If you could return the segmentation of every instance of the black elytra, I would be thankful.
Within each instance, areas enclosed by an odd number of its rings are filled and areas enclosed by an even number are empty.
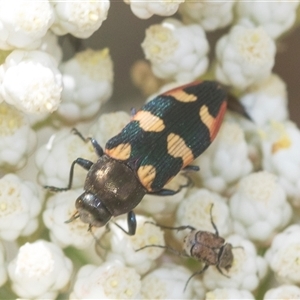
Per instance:
[[[92,144],[99,158],[95,163],[79,157],[71,164],[69,182],[67,188],[61,188],[50,186],[44,187],[52,191],[65,191],[71,189],[75,164],[79,165],[88,171],[84,186],[84,193],[78,197],[75,204],[77,211],[69,221],[79,218],[85,223],[89,224],[89,228],[104,226],[111,218],[128,213],[128,231],[123,231],[130,235],[134,235],[136,230],[136,222],[133,210],[140,202],[145,194],[164,195],[172,195],[178,192],[182,187],[175,191],[163,188],[167,183],[182,170],[198,170],[197,167],[190,166],[191,162],[203,152],[213,141],[219,129],[226,109],[227,97],[226,91],[215,81],[198,81],[173,89],[154,98],[133,115],[131,120],[120,133],[109,140],[103,150],[94,138],[85,138],[76,129],[72,130],[83,140]]]

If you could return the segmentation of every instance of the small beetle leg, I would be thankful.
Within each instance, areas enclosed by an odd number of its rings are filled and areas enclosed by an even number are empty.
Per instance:
[[[181,170],[186,171],[199,171],[200,169],[200,167],[198,166],[192,165],[188,165]]]
[[[197,275],[199,275],[203,273],[208,269],[209,265],[206,264],[202,269],[202,270],[199,271],[192,274],[187,281],[185,285],[184,291],[185,291],[188,285],[188,284],[193,277]]]
[[[75,164],[77,164],[84,168],[84,169],[88,171],[91,167],[93,164],[94,163],[90,161],[82,158],[77,158],[72,164],[70,169],[69,180],[68,186],[65,188],[60,188],[52,186],[44,186],[44,188],[51,190],[49,191],[53,191],[57,192],[70,190],[72,188],[72,184],[74,171]]]
[[[196,229],[194,227],[189,225],[176,227],[165,226],[154,222],[146,221],[148,222],[144,222],[147,223],[152,224],[163,229],[167,229],[180,231],[181,230],[190,229],[191,231]]]
[[[85,143],[90,142],[91,142],[92,145],[96,153],[99,157],[103,156],[104,152],[102,148],[94,138],[89,137],[85,138],[76,128],[73,128],[72,131],[72,133],[80,137]]]
[[[210,213],[211,223],[213,227],[215,230],[216,237],[217,236],[219,236],[219,233],[217,227],[214,222],[213,219],[212,215],[212,211],[214,204],[213,203],[211,204]]]
[[[127,232],[125,229],[115,222],[112,221],[115,225],[121,229],[126,234],[131,236],[135,234],[137,225],[136,220],[135,213],[132,211],[131,211],[127,214],[127,218],[128,230]]]
[[[189,257],[189,255],[188,255],[184,252],[178,251],[175,249],[171,247],[167,246],[152,244],[151,245],[147,245],[135,250],[137,252],[146,248],[154,247],[158,248],[162,248],[168,250],[174,254],[180,256],[185,257]]]

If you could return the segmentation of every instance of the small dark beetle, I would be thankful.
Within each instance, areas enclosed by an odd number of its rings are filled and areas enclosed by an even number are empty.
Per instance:
[[[216,136],[221,125],[227,104],[227,92],[215,81],[203,81],[185,85],[166,92],[156,97],[145,105],[141,110],[134,114],[131,121],[120,133],[109,140],[103,150],[94,138],[84,138],[75,128],[74,133],[86,142],[91,142],[99,158],[95,163],[79,157],[71,164],[68,187],[64,188],[45,186],[51,191],[63,191],[71,189],[75,164],[79,165],[88,171],[87,177],[84,186],[84,193],[78,197],[75,204],[77,212],[69,221],[79,218],[89,225],[89,229],[93,226],[99,227],[103,226],[113,217],[126,213],[128,214],[128,232],[124,231],[131,235],[135,234],[136,228],[135,216],[132,210],[137,206],[146,193],[165,196],[179,192],[163,188],[167,183],[182,170],[198,170],[199,168],[189,164],[209,146]]]
[[[176,231],[188,229],[192,231],[184,238],[183,245],[183,252],[178,251],[168,246],[156,245],[147,245],[141,248],[136,250],[137,251],[150,247],[155,247],[164,248],[178,255],[185,257],[191,257],[195,259],[204,263],[204,267],[199,271],[191,275],[185,286],[185,290],[190,280],[196,275],[202,274],[210,266],[214,265],[218,270],[221,274],[227,277],[229,277],[222,272],[222,268],[227,271],[231,268],[233,260],[232,245],[228,243],[225,243],[225,239],[219,236],[218,229],[213,221],[212,214],[213,203],[210,210],[211,223],[215,230],[215,233],[199,230],[198,232],[194,227],[187,225],[188,226],[170,227],[150,222],[148,222],[163,229],[178,230]]]

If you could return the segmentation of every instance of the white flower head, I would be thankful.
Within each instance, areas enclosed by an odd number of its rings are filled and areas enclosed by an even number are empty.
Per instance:
[[[73,291],[70,296],[70,299],[138,299],[140,294],[141,284],[140,275],[135,270],[135,269],[124,266],[120,261],[110,261],[104,263],[98,267],[91,265],[84,265],[79,271],[74,286]]]
[[[183,19],[184,23],[196,23],[202,26],[205,31],[212,31],[217,29],[222,28],[228,25],[232,22],[233,18],[233,7],[236,1],[213,2],[215,1],[201,1],[187,0],[179,6],[179,13]]]
[[[287,201],[286,193],[278,181],[278,178],[274,175],[265,171],[253,173],[243,178],[239,183],[237,189],[230,199],[230,210],[234,222],[235,232],[245,236],[253,241],[261,243],[268,244],[275,234],[281,229],[288,224],[292,216],[292,209],[290,205]]]
[[[264,298],[263,300],[279,299],[292,300],[296,299],[300,299],[300,289],[298,286],[294,285],[291,285],[285,284],[274,288],[270,289],[265,293]]]
[[[64,1],[64,2],[54,0],[52,3],[55,13],[55,21],[51,29],[55,34],[59,35],[63,35],[69,33],[78,38],[87,38],[91,36],[95,31],[99,29],[103,22],[107,17],[108,12],[110,5],[110,0],[92,1],[80,1],[82,0]]]
[[[62,87],[62,76],[57,68],[57,64],[53,57],[45,52],[39,51],[28,51],[14,50],[6,59],[0,70],[0,80],[1,84],[0,89],[0,96],[8,103],[27,113],[33,113],[38,114],[54,112],[59,106]]]
[[[0,233],[1,239],[11,241],[16,239],[20,236],[29,235],[37,229],[38,225],[37,217],[41,210],[42,202],[42,195],[38,186],[28,181],[22,181],[20,178],[13,174],[8,174],[0,179]]]
[[[226,243],[231,243],[233,247],[232,251],[234,259],[232,266],[228,271],[222,268],[222,272],[229,277],[227,277],[222,274],[214,267],[210,267],[204,272],[202,282],[208,290],[213,290],[217,288],[230,288],[242,290],[254,291],[259,286],[260,282],[265,276],[267,272],[267,264],[264,258],[258,255],[255,247],[253,243],[237,235],[232,235],[226,238]]]
[[[175,224],[174,226],[184,226],[188,225],[193,227],[197,230],[207,231],[215,233],[215,231],[211,222],[211,216],[210,212],[212,211],[212,215],[213,221],[216,225],[219,231],[219,236],[224,237],[231,233],[232,229],[232,225],[231,220],[229,214],[229,209],[226,203],[226,199],[215,193],[207,190],[203,189],[192,188],[189,192],[185,199],[179,205],[177,209]],[[187,235],[187,231],[174,231],[174,235],[182,244],[183,238]]]
[[[57,112],[60,116],[73,123],[82,120],[92,119],[99,111],[101,104],[105,103],[110,97],[112,93],[113,75],[113,64],[109,52],[109,48],[104,48],[106,49],[96,51],[89,49],[78,53],[68,61],[61,64],[60,67],[62,74],[64,88],[62,92],[62,102]]]
[[[4,102],[0,104],[0,137],[1,141],[0,150],[0,166],[7,168],[21,168],[26,164],[28,157],[34,149],[36,145],[36,134],[31,128],[27,116],[23,113],[17,110],[13,107]]]
[[[238,123],[224,121],[215,140],[214,140],[210,146],[194,163],[200,167],[200,172],[196,173],[205,187],[214,191],[223,193],[236,183],[240,178],[250,173],[253,167],[248,155],[248,149],[244,133]]]
[[[279,37],[283,33],[290,29],[294,23],[296,19],[296,12],[300,1],[265,1],[255,0],[250,2],[244,1],[237,1],[236,11],[238,19],[237,23],[250,25],[255,26],[262,26],[271,37],[275,39]]]
[[[148,218],[138,215],[136,216],[137,222],[137,229],[134,236],[127,236],[118,226],[110,225],[111,233],[110,238],[109,238],[111,249],[105,260],[111,260],[116,259],[122,261],[126,266],[133,267],[140,274],[144,274],[149,271],[151,267],[155,266],[154,261],[165,251],[161,248],[155,247],[151,247],[136,251],[141,248],[148,245],[165,245],[164,238],[164,232],[158,227],[152,224],[145,223],[148,221],[154,222],[153,218]],[[127,228],[126,221],[124,217],[116,221],[118,225],[125,229]]]
[[[291,122],[276,122],[274,121],[263,127],[260,133],[261,137],[262,159],[262,164],[264,169],[277,175],[280,183],[285,190],[289,198],[295,206],[300,206],[300,200],[299,194],[300,190],[300,159],[299,155],[300,143],[300,132],[296,125]]]
[[[66,224],[74,215],[76,213],[75,204],[76,199],[82,194],[82,190],[78,189],[58,193],[47,199],[47,206],[43,213],[43,219],[46,226],[50,231],[50,236],[51,240],[63,248],[69,246],[73,246],[79,249],[84,249],[88,247],[92,247],[95,242],[95,239],[99,239],[104,232],[106,228],[91,228],[92,234],[89,230],[88,224],[84,223],[78,218]]]
[[[232,86],[238,89],[242,90],[253,84],[262,80],[268,77],[274,64],[276,48],[275,43],[268,35],[263,28],[259,27],[255,28],[244,27],[240,25],[233,26],[228,34],[221,37],[216,46],[216,54],[217,60],[216,73],[216,77],[221,83]]]
[[[161,16],[170,16],[176,13],[178,9],[180,3],[184,2],[184,0],[163,0],[151,1],[129,0],[124,0],[125,3],[129,4],[132,11],[136,16],[142,19],[147,19],[154,15],[155,14]]]
[[[17,48],[26,49],[35,49],[40,46],[41,40],[48,30],[52,25],[54,21],[54,11],[49,1],[38,0],[34,1],[18,0],[13,1],[0,1],[0,48],[5,50]]]
[[[274,74],[272,74],[264,80],[253,85],[248,88],[243,95],[240,100],[242,104],[251,118],[256,124],[260,126],[265,125],[268,121],[272,120],[281,122],[287,120],[289,116],[287,104],[287,92],[286,85],[280,77]]]
[[[299,261],[300,241],[300,227],[297,223],[297,225],[292,225],[287,228],[282,232],[276,235],[272,242],[271,247],[266,251],[265,257],[279,282],[283,283],[299,285],[300,281],[300,265]]]
[[[207,55],[209,47],[205,34],[201,26],[195,24],[189,25],[184,25],[176,19],[166,19],[163,23],[150,26],[146,31],[146,36],[142,44],[142,47],[146,58],[151,61],[153,73],[158,77],[164,79],[173,80],[186,83],[194,80],[205,72],[208,66],[208,60]]]
[[[64,256],[63,251],[55,244],[42,240],[38,240],[33,243],[26,243],[20,248],[16,258],[9,263],[8,270],[9,276],[12,283],[12,288],[18,296],[24,298],[51,299],[55,299],[59,291],[66,286],[70,279],[73,267],[70,259]]]
[[[86,143],[79,137],[71,133],[70,130],[61,130],[61,131],[51,136],[48,143],[37,150],[35,160],[39,170],[38,177],[40,184],[58,187],[67,187],[69,180],[69,173],[72,162],[79,157],[95,162],[97,158],[91,143]],[[74,172],[72,188],[82,187],[85,181],[87,171],[77,165]]]
[[[227,300],[236,299],[240,299],[255,300],[254,296],[253,295],[250,291],[246,290],[237,289],[231,288],[217,288],[217,289],[207,292],[206,295],[205,300],[213,300],[220,299]]]
[[[98,143],[104,147],[108,140],[120,133],[123,128],[130,122],[130,115],[127,113],[123,111],[118,111],[110,113],[102,114],[97,120],[91,127],[89,131],[90,135],[97,140]]]
[[[192,285],[190,284],[187,285],[186,290],[185,287],[187,281],[192,274],[184,267],[169,263],[166,263],[149,273],[142,279],[142,285],[141,292],[143,299],[191,299],[192,293]]]

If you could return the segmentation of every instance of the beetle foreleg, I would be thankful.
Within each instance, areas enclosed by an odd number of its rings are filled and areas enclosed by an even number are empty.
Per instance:
[[[104,154],[104,152],[102,148],[97,141],[93,138],[89,137],[85,138],[76,128],[73,128],[72,131],[75,135],[79,136],[85,143],[90,142],[91,142],[92,145],[97,155],[100,157]]]
[[[131,236],[135,234],[137,225],[136,220],[135,212],[131,211],[127,214],[127,218],[128,230],[127,232],[125,229],[115,222],[112,221],[115,225],[121,229],[126,234]]]
[[[181,170],[186,171],[199,171],[200,169],[200,167],[195,165],[188,165],[186,166]]]
[[[51,190],[49,191],[53,191],[57,192],[70,190],[72,188],[72,184],[74,171],[75,164],[77,164],[84,168],[84,169],[88,171],[91,167],[93,164],[94,163],[90,161],[82,158],[77,158],[72,164],[70,169],[69,180],[68,186],[65,188],[60,188],[52,186],[44,186],[44,188]]]

